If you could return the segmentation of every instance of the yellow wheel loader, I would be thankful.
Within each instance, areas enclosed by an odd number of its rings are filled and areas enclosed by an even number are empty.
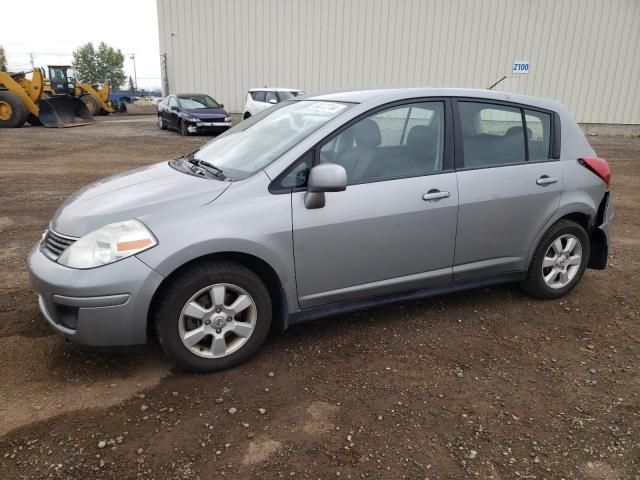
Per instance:
[[[29,80],[26,72],[14,73],[0,72],[0,128],[15,128],[20,127],[27,121],[33,125],[41,124],[48,127],[68,127],[89,124],[95,121],[92,114],[81,99],[70,95],[58,94],[52,95],[45,93],[45,79],[41,69],[34,69]]]
[[[107,115],[114,111],[109,100],[110,86],[109,82],[105,82],[102,86],[76,82],[70,78],[68,72],[71,67],[67,65],[61,66],[53,66],[48,66],[49,72],[48,80],[45,80],[44,93],[50,95],[56,95],[65,94],[70,96],[79,97],[92,115]]]

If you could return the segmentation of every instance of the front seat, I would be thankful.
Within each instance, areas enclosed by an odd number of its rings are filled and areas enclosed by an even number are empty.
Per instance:
[[[441,168],[436,164],[437,160],[437,132],[434,126],[416,125],[411,128],[407,137],[405,152],[399,160],[392,167],[398,176],[418,176]]]
[[[370,169],[378,152],[377,147],[382,143],[381,134],[377,123],[371,119],[364,119],[349,129],[353,131],[354,145],[351,149],[347,150],[341,158],[339,163],[344,167],[347,173],[348,183],[358,183],[368,178],[367,173]]]

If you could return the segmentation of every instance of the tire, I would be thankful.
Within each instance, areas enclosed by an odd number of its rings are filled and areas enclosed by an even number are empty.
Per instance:
[[[540,241],[532,258],[526,278],[522,285],[525,291],[534,296],[546,299],[553,299],[562,297],[569,293],[579,282],[585,271],[590,256],[590,240],[585,230],[581,225],[569,220],[560,220],[549,228]],[[575,246],[571,250],[569,242],[572,238],[576,240]],[[553,265],[543,267],[543,261],[547,265]],[[579,252],[580,258],[576,258]],[[559,249],[562,253],[558,254]]]
[[[12,92],[2,90],[0,93],[0,128],[18,128],[23,126],[26,121],[29,112],[20,97]]]
[[[178,367],[188,371],[204,373],[226,369],[237,365],[247,360],[260,348],[268,333],[271,325],[272,307],[267,288],[254,272],[240,264],[224,261],[208,261],[193,266],[180,273],[162,291],[155,306],[153,320],[159,342],[166,354]],[[235,315],[229,310],[240,297],[235,297],[238,290],[253,302]],[[198,332],[199,342],[188,348],[183,338],[198,328],[207,333]],[[215,357],[214,346],[216,336],[223,339],[225,352]],[[213,286],[218,291],[227,292],[222,302],[214,303]],[[200,319],[183,314],[188,307],[190,311],[196,312]],[[246,336],[237,336],[234,332],[239,328]],[[216,305],[222,306],[222,313],[217,314]],[[195,302],[200,308],[190,309]],[[251,333],[246,335],[249,326],[253,327]],[[234,315],[230,321],[228,315]]]
[[[251,114],[249,112],[245,112],[243,116],[243,120],[245,120],[251,117]]]
[[[184,121],[180,121],[179,124],[178,129],[179,133],[183,136],[188,136],[191,134],[190,133],[187,128],[186,124]]]
[[[98,115],[99,111],[100,111],[100,107],[97,100],[90,95],[89,94],[85,94],[80,96],[80,98],[87,108],[91,114],[92,115]]]
[[[167,127],[164,122],[163,118],[159,115],[158,116],[158,127],[162,130],[167,130]]]

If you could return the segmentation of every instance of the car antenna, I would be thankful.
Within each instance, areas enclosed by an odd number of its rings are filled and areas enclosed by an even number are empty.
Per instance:
[[[507,75],[504,75],[503,77],[496,82],[490,86],[489,85],[488,90],[492,90],[492,89],[503,81],[507,78]]]

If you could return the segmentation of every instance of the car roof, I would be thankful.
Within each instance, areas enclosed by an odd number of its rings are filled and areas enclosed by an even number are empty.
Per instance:
[[[255,88],[251,88],[247,91],[251,92],[260,91],[265,91],[265,92],[269,91],[276,92],[280,91],[284,91],[297,92],[302,90],[294,88],[267,87],[261,88],[257,87]]]
[[[181,93],[177,94],[173,94],[179,98],[183,97],[198,96],[210,96],[209,94],[201,93]]]
[[[456,88],[443,88],[420,87],[416,88],[396,88],[337,91],[302,97],[306,100],[331,101],[354,103],[383,103],[420,97],[469,97],[518,103],[554,110],[562,108],[561,104],[553,100],[507,92],[482,89]]]

